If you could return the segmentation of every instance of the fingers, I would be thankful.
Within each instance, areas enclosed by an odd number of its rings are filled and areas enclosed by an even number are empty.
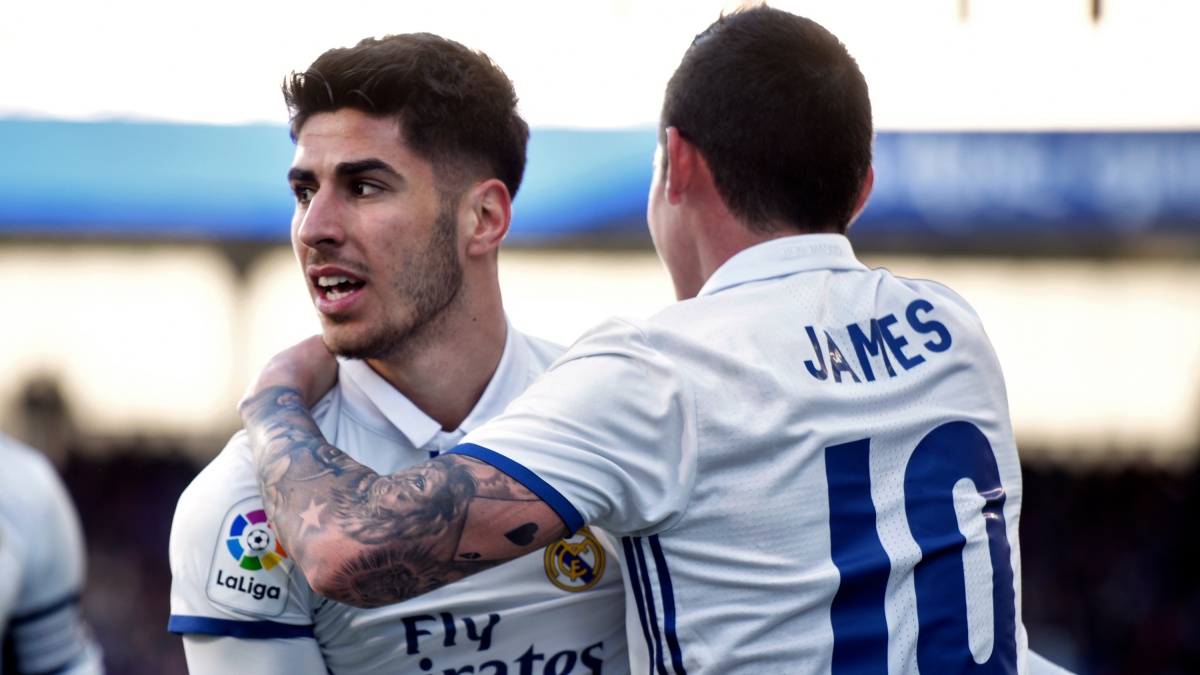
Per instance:
[[[305,339],[272,357],[248,387],[239,403],[239,410],[250,400],[268,388],[279,387],[294,389],[302,395],[307,406],[311,407],[337,383],[337,361],[325,346],[321,336],[317,335]]]
[[[298,344],[297,348],[304,352],[303,357],[303,362],[306,367],[303,382],[297,382],[306,385],[299,390],[304,394],[306,405],[312,407],[337,383],[338,365],[336,359],[329,351],[320,335],[313,336]]]

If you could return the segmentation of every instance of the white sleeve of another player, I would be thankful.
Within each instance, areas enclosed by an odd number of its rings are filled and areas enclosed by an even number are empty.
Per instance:
[[[613,318],[583,337],[499,417],[470,433],[455,451],[489,462],[532,489],[573,528],[585,523],[614,531],[652,533],[670,528],[682,513],[692,490],[696,467],[694,398],[677,365],[655,348],[641,330],[630,323]],[[531,473],[551,488],[549,495],[522,477]]]
[[[103,672],[101,651],[79,611],[84,578],[85,556],[83,536],[73,502],[51,464],[39,457],[26,479],[30,485],[41,491],[43,498],[25,514],[26,523],[37,534],[30,539],[31,546],[27,578],[10,625],[16,661],[20,672],[59,672],[68,675],[97,675]]]
[[[232,637],[187,634],[182,637],[190,675],[228,675],[241,672],[251,672],[257,675],[326,675],[327,671],[317,641],[311,638],[246,640]]]

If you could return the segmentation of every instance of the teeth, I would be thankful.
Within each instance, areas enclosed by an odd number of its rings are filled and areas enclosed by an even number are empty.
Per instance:
[[[327,291],[325,295],[327,299],[332,300],[336,300],[350,295],[350,292]]]
[[[350,279],[344,276],[320,276],[317,281],[318,285],[322,287],[327,287],[334,286],[341,283],[349,283]]]

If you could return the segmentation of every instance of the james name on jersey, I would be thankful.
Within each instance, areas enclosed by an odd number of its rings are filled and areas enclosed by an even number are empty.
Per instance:
[[[892,313],[860,323],[852,323],[835,331],[839,334],[837,340],[829,330],[807,325],[805,329],[814,352],[814,358],[804,361],[808,371],[815,379],[826,381],[832,376],[834,382],[843,382],[844,375],[849,375],[853,382],[862,382],[859,371],[868,383],[876,379],[872,358],[880,360],[889,377],[897,376],[888,352],[907,371],[925,362],[925,356],[919,353],[922,348],[929,353],[945,352],[953,342],[951,334],[944,324],[929,317],[936,311],[934,305],[927,300],[919,299],[909,303],[904,314],[907,325],[916,333],[932,337],[923,343],[910,345],[908,339],[898,332],[899,319]],[[857,369],[847,360],[846,353],[856,357]],[[839,345],[839,340],[851,347],[852,351],[844,352]],[[824,347],[818,332],[824,335]],[[828,353],[828,366],[825,358]]]

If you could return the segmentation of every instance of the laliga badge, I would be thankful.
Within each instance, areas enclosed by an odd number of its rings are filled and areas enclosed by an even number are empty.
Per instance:
[[[269,616],[279,615],[285,606],[288,590],[288,573],[292,564],[268,522],[266,516],[257,499],[252,498],[243,501],[230,510],[223,522],[213,559],[207,589],[208,597],[214,602],[236,609]]]

